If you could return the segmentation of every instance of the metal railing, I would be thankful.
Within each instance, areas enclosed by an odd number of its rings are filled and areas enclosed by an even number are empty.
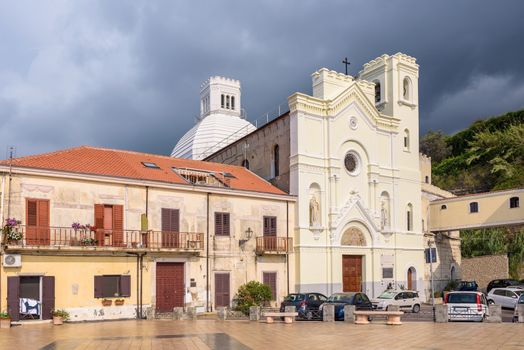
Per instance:
[[[292,246],[292,238],[281,237],[273,236],[263,236],[256,238],[256,251],[258,254],[271,253],[281,254],[285,254],[289,252]]]
[[[47,246],[54,247],[104,247],[130,249],[155,249],[194,250],[198,251],[204,249],[204,233],[188,232],[146,231],[135,230],[75,229],[67,227],[41,227],[21,225],[12,229],[14,233],[20,233],[22,238],[18,240],[9,239],[4,236],[5,242],[8,246],[37,247]]]

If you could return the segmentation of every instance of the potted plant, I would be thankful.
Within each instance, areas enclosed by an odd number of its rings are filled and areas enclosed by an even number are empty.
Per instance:
[[[124,305],[125,300],[123,299],[116,299],[115,302],[115,306],[120,306]]]
[[[62,309],[56,309],[58,310],[53,310],[51,311],[53,319],[53,324],[56,325],[62,325],[65,320],[66,322],[69,318],[69,313],[66,311]]]
[[[83,237],[80,241],[83,246],[92,246],[96,245],[97,242],[98,241],[93,238],[87,237]]]
[[[8,313],[6,312],[0,312],[0,328],[10,328],[11,326],[11,319]]]
[[[7,239],[7,242],[11,244],[18,244],[19,241],[23,239],[23,235],[21,231],[19,231],[17,226],[21,223],[20,221],[15,219],[16,218],[9,218],[5,220],[7,221],[3,227],[2,230]]]
[[[105,306],[111,306],[112,304],[112,300],[110,299],[105,299],[105,297],[102,301],[102,305]]]

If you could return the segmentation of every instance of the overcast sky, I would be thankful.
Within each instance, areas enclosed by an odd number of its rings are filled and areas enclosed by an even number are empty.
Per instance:
[[[432,128],[452,133],[467,126],[476,119],[524,107],[524,1],[392,1],[305,1],[138,1],[12,1],[0,0],[0,158],[5,157],[7,146],[16,146],[18,156],[49,151],[84,144],[165,154],[169,154],[178,139],[192,126],[199,111],[199,86],[209,76],[222,75],[238,79],[242,82],[242,102],[250,120],[254,120],[275,109],[295,91],[311,93],[311,73],[321,67],[343,71],[342,59],[347,56],[351,62],[350,74],[355,75],[364,63],[384,53],[392,54],[399,51],[416,57],[420,67],[420,118],[421,134]]]

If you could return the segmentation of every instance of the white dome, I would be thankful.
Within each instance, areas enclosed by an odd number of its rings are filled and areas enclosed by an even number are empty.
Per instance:
[[[223,148],[257,129],[250,122],[237,116],[219,113],[212,113],[201,120],[180,139],[172,151],[171,156],[178,158],[186,158],[200,160]]]

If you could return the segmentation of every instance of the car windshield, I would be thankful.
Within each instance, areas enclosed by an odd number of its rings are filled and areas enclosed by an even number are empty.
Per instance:
[[[343,301],[346,302],[350,301],[353,295],[349,294],[332,294],[328,299],[328,301],[333,302],[339,302]]]
[[[477,294],[473,293],[452,293],[448,294],[447,302],[450,303],[454,303],[461,304],[459,303],[472,304],[476,304],[477,302]]]
[[[393,299],[397,293],[393,291],[385,291],[379,296],[377,297],[380,299]]]
[[[287,296],[286,296],[284,300],[285,301],[292,301],[290,302],[298,301],[302,301],[304,299],[304,295],[300,294],[291,294]]]

